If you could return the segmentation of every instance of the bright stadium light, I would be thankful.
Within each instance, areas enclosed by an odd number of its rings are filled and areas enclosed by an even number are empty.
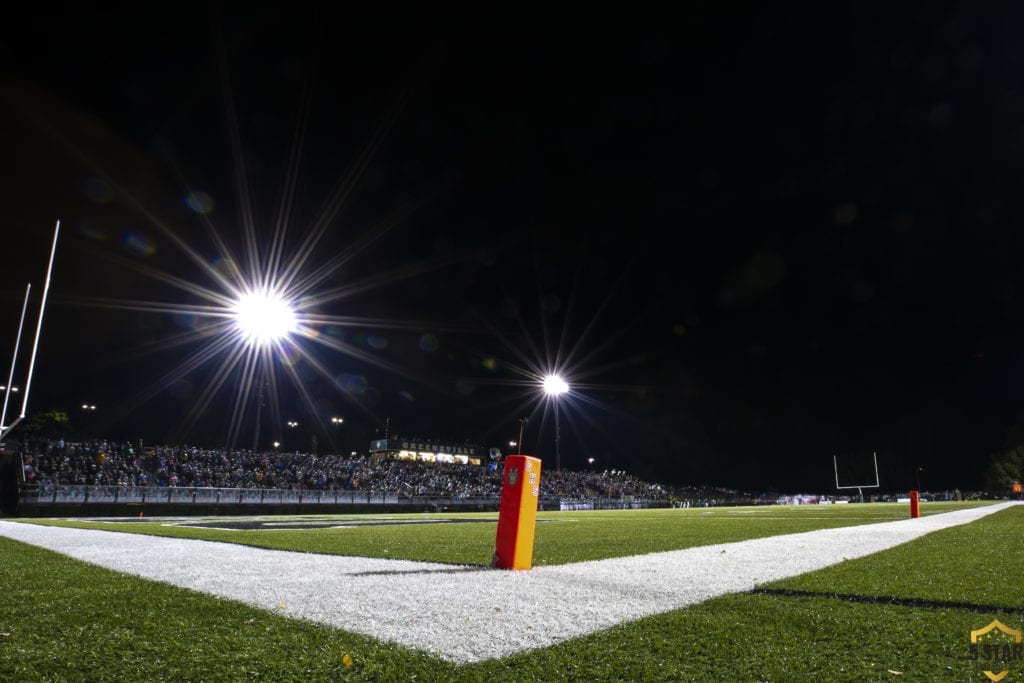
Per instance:
[[[268,290],[245,293],[235,302],[233,311],[236,325],[243,338],[252,345],[261,346],[283,338],[296,329],[296,317],[293,309],[280,294]]]
[[[543,386],[545,393],[551,396],[556,397],[569,391],[569,384],[559,375],[553,374],[545,377],[543,381]]]

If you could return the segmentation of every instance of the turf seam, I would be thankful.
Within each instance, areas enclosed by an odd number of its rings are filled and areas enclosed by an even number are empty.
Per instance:
[[[952,609],[972,611],[982,613],[1024,613],[1024,607],[1016,607],[1004,605],[989,605],[966,602],[933,600],[914,598],[903,598],[892,596],[883,596],[848,594],[829,592],[788,589],[754,588],[749,594],[779,597],[812,598],[826,598],[858,603],[891,605],[896,606],[935,609]]]

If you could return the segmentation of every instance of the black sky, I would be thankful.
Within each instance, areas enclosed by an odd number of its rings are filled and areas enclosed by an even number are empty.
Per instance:
[[[328,414],[345,414],[347,431],[319,436],[361,450],[386,421],[401,433],[505,446],[529,412],[527,450],[553,462],[554,420],[513,398],[511,365],[549,349],[576,348],[574,401],[560,405],[562,466],[620,468],[666,483],[825,492],[833,485],[832,457],[877,453],[886,488],[973,488],[1021,413],[1022,339],[1019,204],[1024,138],[1024,62],[1019,9],[978,3],[864,3],[809,9],[730,3],[695,3],[648,13],[509,9],[323,10],[296,4],[185,6],[162,12],[88,9],[16,18],[0,43],[0,134],[3,342],[12,346],[26,282],[40,291],[55,219],[63,224],[31,403],[36,410],[96,403],[93,426],[119,439],[222,441],[233,398],[227,390],[197,424],[182,434],[183,417],[212,374],[204,367],[144,402],[131,398],[186,360],[194,347],[137,353],[185,328],[180,317],[96,307],[100,299],[186,302],[190,297],[124,262],[209,284],[170,235],[178,235],[207,260],[219,255],[199,217],[183,200],[192,189],[213,198],[211,219],[226,242],[240,246],[246,204],[239,201],[232,127],[237,125],[254,219],[265,243],[272,231],[296,130],[305,132],[288,242],[295,247],[344,177],[356,179],[311,259],[320,264],[389,220],[395,226],[329,279],[328,287],[427,262],[437,267],[339,302],[324,313],[423,321],[416,329],[393,330],[372,323],[327,332],[403,370],[386,370],[342,354],[318,352],[351,396],[298,369],[317,404],[313,415],[287,387],[261,433],[280,434],[284,418],[310,425]]]

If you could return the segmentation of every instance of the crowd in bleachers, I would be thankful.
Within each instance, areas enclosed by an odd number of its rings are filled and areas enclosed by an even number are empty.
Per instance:
[[[42,440],[25,442],[22,447],[25,484],[30,488],[66,485],[91,485],[141,487],[205,487],[243,489],[282,489],[306,491],[327,491],[396,492],[419,496],[443,496],[459,498],[501,495],[502,466],[418,462],[392,459],[375,460],[366,455],[259,452],[237,449],[209,449],[186,445],[138,447],[131,443],[98,440],[78,441]],[[579,471],[550,469],[542,471],[543,494],[581,498],[668,498],[672,493],[664,485],[647,483],[622,471]]]
[[[43,489],[68,485],[245,489],[280,489],[298,491],[385,493],[413,496],[468,498],[500,496],[503,466],[501,462],[478,465],[422,462],[391,459],[373,459],[368,455],[315,454],[299,452],[257,452],[241,449],[211,449],[188,445],[141,446],[132,443],[103,440],[64,441],[39,439],[23,442],[20,447],[26,488]],[[762,505],[782,503],[777,492],[750,493],[719,486],[672,486],[646,482],[621,470],[585,471],[542,469],[542,494],[570,499],[640,499],[669,501],[673,507],[714,507],[720,505]],[[982,493],[953,491],[924,493],[926,500],[951,500],[984,497]],[[897,494],[864,497],[871,500],[899,500]]]

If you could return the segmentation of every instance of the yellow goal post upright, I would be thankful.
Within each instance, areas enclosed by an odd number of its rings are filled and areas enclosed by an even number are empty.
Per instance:
[[[868,488],[879,488],[880,484],[877,459],[877,452],[872,452],[872,459],[874,482],[861,483],[862,477],[866,480],[871,471],[865,472],[864,462],[860,462],[859,473],[848,478],[859,483],[850,483],[844,480],[841,484],[839,461],[838,457],[835,453],[833,457],[835,477],[835,485],[837,490],[842,490],[857,489],[859,502],[864,502],[863,489]],[[844,467],[844,472],[848,469]],[[845,472],[849,476],[849,471]]]

